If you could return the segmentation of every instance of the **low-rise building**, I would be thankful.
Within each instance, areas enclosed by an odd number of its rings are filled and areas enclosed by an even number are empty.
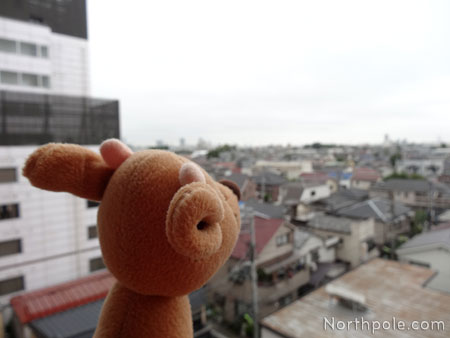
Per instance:
[[[380,197],[388,199],[392,199],[413,207],[422,208],[429,208],[429,207],[446,209],[450,208],[450,187],[449,187],[442,183],[418,179],[389,179],[389,180],[375,184],[370,191],[370,197]]]
[[[374,239],[376,244],[382,245],[395,239],[400,235],[409,233],[411,228],[410,226],[412,217],[414,213],[411,208],[407,207],[401,203],[379,198],[375,198],[366,201],[360,202],[345,208],[340,209],[335,213],[338,215],[348,217],[355,219],[374,219],[374,230],[375,234]]]
[[[337,243],[337,239],[325,247],[323,240],[313,234],[299,231],[291,224],[282,219],[266,219],[256,216],[254,217],[255,239],[256,245],[255,249],[258,284],[259,313],[260,318],[297,299],[302,287],[309,283],[312,270],[317,270],[320,254],[329,261],[334,261],[334,249],[333,245]],[[252,289],[250,275],[250,257],[251,253],[250,240],[250,234],[244,227],[229,261],[225,265],[213,278],[209,285],[210,295],[213,302],[221,307],[225,321],[230,322],[238,321],[244,314],[251,312],[252,296]]]
[[[372,218],[368,219],[355,219],[344,217],[340,217],[329,215],[322,213],[316,213],[313,219],[306,223],[305,228],[317,235],[323,237],[335,236],[339,237],[340,241],[336,248],[336,258],[341,261],[347,263],[352,269],[371,258],[378,256],[378,251],[376,248],[374,239],[375,235],[374,228],[374,221]]]
[[[450,228],[445,228],[443,229],[430,231],[423,233],[417,235],[405,243],[395,251],[399,260],[414,264],[431,268],[437,272],[427,284],[427,286],[433,289],[444,291],[450,293]]]
[[[297,179],[303,173],[308,173],[313,171],[312,162],[308,160],[300,161],[268,161],[260,160],[255,163],[253,170],[255,173],[262,172],[268,170],[272,170],[277,172],[285,177],[289,180],[293,179]]]
[[[253,182],[255,182],[258,195],[259,199],[268,202],[274,202],[278,200],[279,196],[279,190],[281,185],[285,183],[286,180],[281,176],[275,173],[267,171],[264,171],[259,174],[252,177]]]
[[[353,173],[351,180],[351,187],[355,189],[359,189],[368,190],[377,182],[381,181],[381,176],[378,171],[370,168],[363,167],[361,168],[354,168]]]
[[[105,297],[116,280],[107,270],[83,278],[22,294],[11,299],[11,304],[13,311],[13,328],[15,337],[22,338],[73,338],[92,337],[97,325],[98,320]],[[195,291],[189,295],[191,305],[194,331],[194,338],[200,338],[223,337],[215,332],[206,320],[206,294],[205,287]]]
[[[298,337],[372,337],[377,334],[383,337],[448,337],[450,333],[449,315],[450,311],[450,294],[432,290],[422,286],[433,276],[434,271],[423,267],[382,259],[373,259],[312,293],[263,319],[261,323],[261,338]],[[405,324],[400,329],[399,322]]]
[[[305,221],[309,219],[313,216],[310,205],[315,202],[328,198],[330,195],[330,189],[326,182],[289,182],[280,187],[279,203],[288,208],[288,215],[294,220]]]

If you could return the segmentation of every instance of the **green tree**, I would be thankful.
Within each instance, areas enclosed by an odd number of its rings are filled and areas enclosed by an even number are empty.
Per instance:
[[[411,231],[412,233],[411,235],[413,236],[417,234],[422,232],[424,225],[424,224],[427,219],[427,212],[421,209],[415,212],[415,214]]]

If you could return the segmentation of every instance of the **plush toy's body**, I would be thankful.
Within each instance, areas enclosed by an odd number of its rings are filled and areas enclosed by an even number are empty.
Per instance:
[[[118,281],[109,294],[104,304],[95,337],[193,337],[192,322],[188,294],[204,285],[229,257],[239,233],[240,221],[238,202],[239,190],[232,182],[217,183],[207,173],[191,162],[170,152],[151,150],[134,153],[117,140],[110,140],[101,145],[101,156],[82,147],[74,145],[52,144],[41,147],[32,154],[25,165],[24,174],[33,185],[48,190],[69,192],[84,198],[101,201],[98,213],[98,229],[100,243],[105,264]]]

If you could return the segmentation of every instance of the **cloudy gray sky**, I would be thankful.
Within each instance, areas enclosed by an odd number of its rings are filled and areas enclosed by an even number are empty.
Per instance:
[[[122,135],[127,142],[138,145],[151,145],[160,140],[176,145],[181,137],[194,144],[201,137],[214,143],[235,143],[245,145],[284,144],[304,144],[316,141],[353,144],[381,142],[386,132],[394,139],[407,139],[411,141],[450,141],[450,0],[327,1],[273,0],[138,1],[88,0],[92,95],[120,99]]]

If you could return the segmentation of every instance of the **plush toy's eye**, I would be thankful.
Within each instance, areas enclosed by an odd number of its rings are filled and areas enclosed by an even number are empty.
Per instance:
[[[237,197],[239,201],[241,197],[241,195],[240,190],[237,184],[229,180],[227,180],[223,179],[225,180],[221,180],[218,182],[228,187]]]

